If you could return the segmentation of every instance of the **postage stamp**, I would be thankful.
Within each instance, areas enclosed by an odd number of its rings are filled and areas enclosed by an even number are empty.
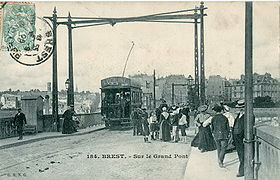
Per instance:
[[[35,9],[35,5],[31,3],[11,2],[5,3],[7,4],[1,3],[2,10],[1,15],[1,50],[14,51],[30,51],[33,49],[36,32],[35,24],[36,16]]]

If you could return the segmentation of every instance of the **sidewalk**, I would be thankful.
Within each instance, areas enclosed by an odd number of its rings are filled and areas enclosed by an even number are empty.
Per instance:
[[[97,126],[90,127],[83,129],[79,129],[78,132],[71,134],[63,134],[60,132],[44,132],[32,135],[27,135],[23,136],[23,140],[18,140],[18,137],[9,138],[3,139],[0,140],[0,149],[4,149],[12,147],[14,147],[39,141],[47,139],[57,138],[73,136],[88,134],[93,132],[105,129],[105,125],[95,125]]]
[[[226,154],[224,162],[225,168],[221,168],[218,166],[217,159],[217,151],[214,151],[202,153],[197,149],[199,148],[192,147],[190,157],[188,161],[188,162],[185,173],[184,180],[244,180],[244,177],[238,178],[236,176],[239,164],[238,156],[237,155],[236,151],[229,153]]]

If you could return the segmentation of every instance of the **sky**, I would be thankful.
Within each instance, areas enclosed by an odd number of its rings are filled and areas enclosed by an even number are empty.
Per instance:
[[[131,53],[124,76],[140,73],[152,74],[155,68],[158,77],[174,74],[194,75],[194,24],[141,23],[125,23],[117,24],[113,27],[109,25],[77,29],[73,30],[74,77],[74,84],[78,86],[79,91],[86,90],[98,92],[100,87],[100,80],[112,76],[121,76],[125,62],[133,41],[135,45]],[[227,78],[239,78],[244,72],[245,2],[205,2],[207,8],[205,20],[205,68],[206,78],[210,75],[220,75]],[[97,17],[130,17],[186,9],[193,9],[195,5],[199,6],[199,2],[36,2],[36,15],[40,17],[45,16],[51,16],[54,6],[57,8],[58,16],[67,16],[70,11],[72,16]],[[280,56],[279,45],[280,39],[279,2],[253,2],[253,71],[262,74],[269,71],[273,77],[280,78]],[[52,81],[52,58],[40,65],[31,67],[19,64],[10,57],[8,52],[0,51],[0,90],[6,90],[10,88],[24,90],[37,89],[46,90],[46,83]],[[59,90],[65,89],[65,82],[68,73],[67,50],[67,27],[59,25],[58,30],[58,74]]]

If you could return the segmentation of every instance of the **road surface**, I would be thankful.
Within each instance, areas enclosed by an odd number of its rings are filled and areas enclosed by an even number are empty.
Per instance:
[[[132,136],[132,131],[115,131],[104,130],[85,135],[45,140],[12,148],[0,150],[0,179],[48,179],[52,180],[72,179],[113,180],[139,180],[143,179],[148,180],[161,179],[170,180],[183,179],[184,174],[190,151],[190,141],[193,137],[189,137],[187,143],[175,143],[156,141],[152,141],[152,143],[143,143],[143,136]]]

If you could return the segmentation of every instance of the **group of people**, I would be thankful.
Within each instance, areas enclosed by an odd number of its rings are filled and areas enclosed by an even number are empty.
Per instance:
[[[75,132],[77,132],[77,127],[79,123],[79,121],[75,121],[73,118],[75,114],[74,107],[73,105],[70,105],[68,109],[66,110],[62,116],[63,118],[62,134],[71,134]],[[18,111],[14,118],[14,120],[12,123],[12,124],[15,128],[19,136],[18,140],[22,140],[23,138],[23,136],[24,128],[27,123],[25,114],[23,113],[21,108],[18,108]]]
[[[186,129],[189,125],[189,109],[185,104],[168,106],[164,100],[162,104],[148,115],[148,114],[145,108],[137,108],[132,111],[131,117],[133,124],[133,135],[144,135],[144,142],[149,142],[149,136],[151,140],[155,140],[159,139],[165,142],[171,141],[175,142],[179,142],[180,139],[182,142],[186,142]],[[179,135],[179,131],[181,131],[181,138]]]
[[[235,108],[239,108],[239,112],[235,119],[228,106],[221,104],[216,104],[212,109],[215,113],[211,115],[207,112],[208,108],[208,105],[203,105],[198,108],[198,114],[195,119],[195,123],[199,130],[195,137],[191,143],[191,146],[197,147],[202,153],[208,151],[212,151],[217,149],[218,164],[222,169],[224,166],[224,158],[227,151],[232,148],[236,148],[240,163],[238,172],[237,177],[241,177],[244,176],[244,146],[243,142],[244,136],[244,110],[245,104],[244,100],[239,100]]]

